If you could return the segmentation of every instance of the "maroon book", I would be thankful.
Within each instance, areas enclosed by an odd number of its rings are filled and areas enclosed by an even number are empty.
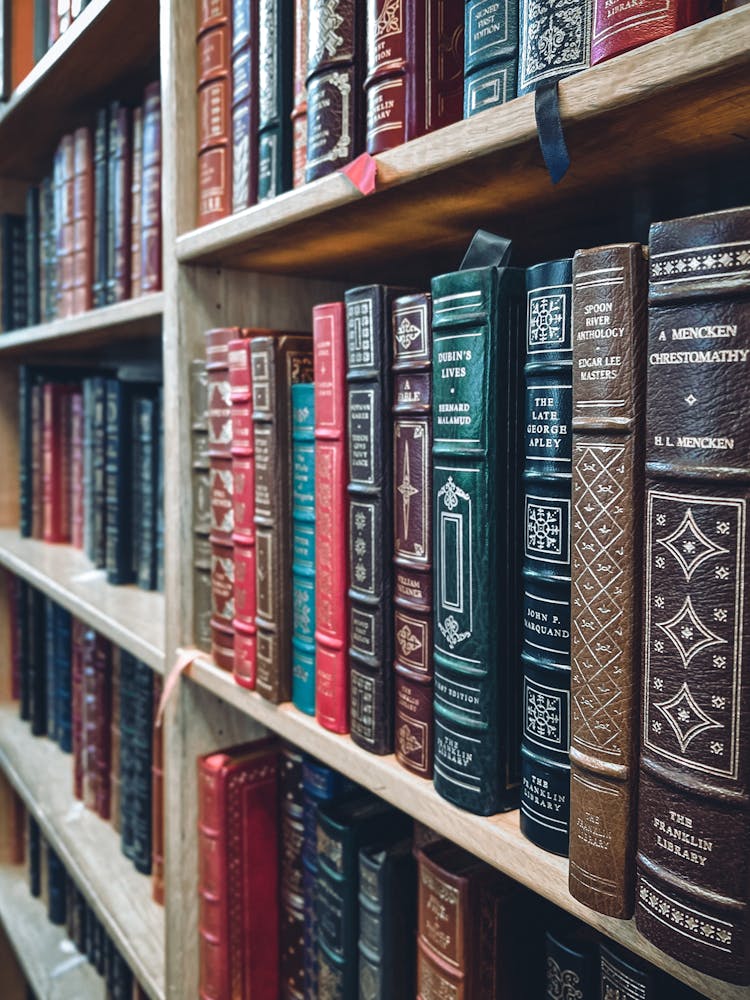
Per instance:
[[[718,7],[709,0],[644,0],[636,5],[620,3],[608,3],[604,0],[593,0],[593,28],[591,54],[591,65],[595,64],[664,36],[668,35],[718,12]]]
[[[72,726],[73,784],[74,796],[79,799],[83,799],[83,775],[84,771],[83,748],[83,672],[84,659],[88,654],[88,646],[87,627],[78,619],[73,617],[71,625],[71,704]]]
[[[72,315],[74,311],[74,200],[75,178],[75,145],[73,133],[63,136],[58,148],[59,164],[59,214],[56,212],[58,264],[58,315],[64,317]]]
[[[43,386],[40,382],[31,385],[31,402],[30,406],[31,418],[31,451],[32,521],[31,534],[33,538],[41,539],[43,535]]]
[[[70,396],[74,388],[69,384],[49,382],[43,385],[42,418],[42,536],[44,541],[55,543],[70,541],[71,510],[71,486],[70,479],[71,467]]]
[[[307,89],[306,85],[307,65],[309,0],[295,0],[294,61],[292,125],[292,159],[293,187],[304,185],[307,154]]]
[[[164,905],[165,888],[164,883],[164,772],[163,749],[163,726],[156,722],[160,702],[163,690],[163,682],[161,677],[153,676],[153,702],[154,726],[152,752],[152,897],[158,904]]]
[[[109,235],[111,260],[107,282],[107,303],[121,302],[131,296],[131,209],[132,187],[132,110],[125,106],[116,103],[110,120],[109,143],[109,176],[110,180],[109,199],[111,207],[110,219],[112,230]]]
[[[83,650],[82,693],[83,800],[85,805],[96,812],[104,819],[108,819],[110,814],[110,764],[111,742],[111,644],[91,629],[86,629]]]
[[[77,313],[92,309],[93,258],[93,141],[90,127],[84,126],[74,132],[73,228],[72,289],[72,312]]]
[[[83,480],[84,452],[83,440],[84,432],[84,422],[83,397],[81,392],[74,392],[70,397],[71,470],[70,478],[71,496],[71,528],[70,532],[72,545],[78,548],[83,548],[84,515],[84,484]]]
[[[143,150],[143,107],[135,107],[132,114],[132,160],[131,183],[131,210],[130,253],[131,297],[138,297],[141,293],[142,254],[141,242],[142,230],[141,226],[142,208]]]
[[[231,176],[230,143],[232,87],[230,0],[198,0],[198,71],[197,90],[198,114],[198,226],[203,225],[229,215],[231,200]]]
[[[162,233],[161,210],[161,108],[160,85],[158,80],[146,87],[143,116],[143,158],[141,216],[141,293],[160,291],[162,283]]]

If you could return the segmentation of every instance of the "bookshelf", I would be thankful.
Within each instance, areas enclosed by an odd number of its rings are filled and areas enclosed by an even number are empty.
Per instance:
[[[152,352],[162,335],[165,410],[166,596],[107,584],[78,551],[19,537],[16,478],[0,480],[0,565],[19,575],[160,673],[167,675],[179,651],[192,646],[192,530],[188,370],[191,359],[204,356],[204,330],[217,324],[309,329],[311,306],[342,296],[344,289],[359,280],[420,281],[456,262],[473,230],[480,226],[510,233],[532,259],[551,257],[574,238],[586,246],[585,232],[629,175],[662,179],[675,163],[719,162],[742,152],[750,133],[750,6],[739,8],[565,80],[560,87],[561,110],[573,166],[561,185],[552,187],[539,153],[530,95],[377,157],[377,192],[366,198],[342,175],[334,175],[201,229],[196,229],[195,0],[92,0],[79,20],[48,52],[0,112],[0,200],[18,197],[18,183],[38,177],[60,135],[77,123],[81,111],[102,104],[117,86],[141,85],[161,63],[163,131],[163,292],[0,336],[0,448],[10,468],[16,457],[15,371],[18,360],[89,360]],[[195,755],[272,731],[311,753],[714,1000],[750,1000],[750,989],[719,983],[669,959],[638,935],[633,924],[601,917],[577,903],[567,892],[567,862],[536,848],[519,833],[517,812],[486,819],[455,809],[389,757],[373,757],[288,705],[276,707],[242,688],[204,657],[198,657],[176,685],[165,718],[166,910],[151,903],[150,883],[122,857],[113,828],[74,803],[69,759],[47,740],[32,738],[13,706],[0,705],[0,766],[38,820],[152,999],[180,1000],[197,995],[197,817]],[[23,931],[40,918],[38,901],[25,898],[18,870],[0,869],[0,917],[8,924],[6,904],[24,917],[13,942],[33,983],[44,982],[46,958],[58,947],[58,928]],[[71,997],[98,996],[85,984],[71,986]]]

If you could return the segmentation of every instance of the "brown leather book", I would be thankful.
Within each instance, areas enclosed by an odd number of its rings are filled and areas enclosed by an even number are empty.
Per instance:
[[[578,251],[573,260],[573,463],[571,677],[571,799],[569,887],[573,896],[599,912],[622,918],[632,917],[636,828],[637,746],[640,668],[643,478],[643,443],[645,410],[646,264],[642,245],[631,243]]]
[[[516,904],[519,894],[518,885],[465,851],[449,842],[441,840],[416,850],[418,867],[417,966],[417,1000],[442,1000],[446,997],[455,997],[461,1000],[515,1000],[520,994],[520,981],[514,952],[517,947],[516,931],[519,926]]]
[[[131,217],[131,262],[130,266],[131,280],[131,297],[138,297],[141,293],[141,229],[142,207],[143,151],[143,107],[135,107],[132,113],[132,146]]]
[[[74,259],[74,196],[75,148],[74,137],[72,133],[63,136],[56,154],[56,162],[59,156],[59,216],[56,211],[56,222],[58,226],[57,246],[58,266],[58,316],[65,317],[73,314],[74,304],[74,277],[73,273]]]
[[[256,588],[257,665],[256,690],[270,700],[277,703],[289,700],[291,696],[291,492],[292,471],[291,414],[291,384],[313,381],[312,340],[311,335],[281,334],[253,338],[251,347],[255,470]]]
[[[132,186],[132,110],[118,102],[111,102],[110,111],[108,165],[108,196],[109,208],[107,281],[106,300],[108,304],[123,301],[131,296],[131,208]]]
[[[143,125],[143,162],[141,197],[141,294],[161,290],[162,278],[161,162],[161,101],[159,80],[145,87],[144,96]]]
[[[165,893],[164,876],[164,782],[163,725],[155,723],[163,690],[163,679],[155,675],[153,679],[153,702],[154,724],[152,751],[152,898],[163,906]]]
[[[203,225],[229,214],[231,202],[231,172],[230,149],[232,84],[231,0],[197,0],[198,14],[197,54],[198,58],[197,96],[198,106],[198,226]]]
[[[298,187],[305,183],[305,173],[307,153],[307,89],[306,85],[308,40],[309,0],[295,0],[294,59],[292,126],[292,168],[293,186]]]
[[[22,863],[24,858],[24,836],[26,823],[24,806],[9,781],[4,774],[0,774],[0,865],[17,865]]]
[[[431,296],[425,292],[394,299],[392,310],[393,351],[393,428],[394,592],[395,710],[395,750],[397,758],[405,767],[425,777],[432,775],[433,750],[432,574],[432,365]]]
[[[73,137],[74,147],[73,215],[72,307],[75,314],[92,308],[94,220],[93,199],[93,138],[91,130],[87,125],[75,130]]]
[[[34,66],[34,22],[35,16],[34,3],[29,1],[15,0],[8,4],[10,11],[10,75],[11,89],[15,90],[28,74]]]
[[[649,328],[647,368],[644,649],[636,900],[636,923],[641,933],[666,953],[703,972],[742,985],[750,984],[750,758],[745,745],[750,707],[750,686],[745,665],[750,606],[746,598],[748,583],[750,479],[747,415],[750,409],[750,207],[653,224],[649,239]]]
[[[121,772],[120,763],[121,759],[120,748],[120,696],[121,654],[119,647],[113,646],[111,662],[111,725],[110,748],[110,822],[116,831],[121,832]]]

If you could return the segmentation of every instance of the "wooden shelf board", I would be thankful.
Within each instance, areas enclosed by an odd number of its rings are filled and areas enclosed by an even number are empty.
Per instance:
[[[82,123],[90,111],[105,103],[115,86],[140,79],[158,65],[159,5],[152,0],[93,0],[33,68],[0,110],[0,176],[36,180],[50,169],[52,154],[62,134]]]
[[[68,545],[53,545],[34,539],[22,538],[16,530],[0,528],[0,564],[49,596],[77,617],[160,673],[165,669],[164,644],[164,596],[160,593],[142,590],[134,585],[114,586],[107,583],[104,571],[95,569],[83,552]]]
[[[130,861],[121,853],[119,836],[112,827],[74,798],[72,788],[72,756],[63,753],[50,739],[31,736],[28,724],[19,720],[16,704],[0,705],[0,765],[76,883],[105,926],[117,947],[152,1000],[164,1000],[164,910],[151,899],[151,879],[137,872]]]
[[[271,272],[351,278],[397,280],[428,259],[457,263],[476,225],[500,227],[523,245],[543,234],[548,241],[563,224],[587,212],[593,219],[600,214],[596,191],[609,190],[601,204],[611,210],[613,185],[630,183],[638,174],[697,156],[746,149],[750,131],[750,8],[744,7],[718,16],[568,78],[559,84],[561,113],[572,164],[567,176],[555,188],[543,164],[536,135],[533,95],[527,95],[377,156],[377,192],[366,198],[339,173],[178,237],[176,244],[179,261],[249,268]]]
[[[3,865],[0,869],[0,920],[36,997],[54,1000],[105,1000],[105,982],[68,938],[64,926],[53,925],[48,919],[44,903],[30,894],[26,871],[23,866]]]
[[[520,833],[518,810],[486,818],[458,809],[437,795],[431,783],[412,774],[398,764],[394,755],[382,757],[371,754],[355,745],[349,737],[333,734],[289,703],[277,706],[236,684],[231,675],[219,669],[206,657],[198,656],[186,671],[189,678],[247,715],[427,825],[611,938],[704,994],[710,1000],[749,1000],[750,988],[736,987],[696,972],[662,953],[637,933],[633,920],[624,921],[602,916],[576,901],[568,891],[568,860],[542,851]]]
[[[0,334],[0,354],[18,357],[25,361],[30,360],[30,350],[54,351],[87,350],[118,341],[148,335],[158,335],[161,331],[164,297],[163,292],[158,292],[61,319]]]

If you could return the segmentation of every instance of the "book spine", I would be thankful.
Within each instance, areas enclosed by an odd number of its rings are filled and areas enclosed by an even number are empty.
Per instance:
[[[231,445],[233,488],[233,536],[235,572],[234,643],[234,674],[236,682],[251,689],[255,687],[256,671],[256,573],[254,517],[255,499],[252,406],[252,381],[250,343],[246,338],[229,342],[228,354],[232,433]]]
[[[417,853],[418,881],[417,925],[417,1000],[437,1000],[441,997],[454,997],[466,1000],[475,996],[469,989],[472,970],[468,967],[466,923],[471,921],[471,900],[468,880],[453,875],[439,866],[420,849]]]
[[[96,633],[91,629],[85,627],[82,644],[81,693],[81,703],[82,707],[81,720],[82,801],[87,808],[96,810],[98,780],[97,767],[95,665],[94,664],[97,640]]]
[[[210,466],[208,439],[208,375],[204,361],[195,358],[190,365],[191,391],[191,440],[193,527],[193,644],[206,652],[211,652],[211,546],[210,541],[211,517]]]
[[[23,634],[25,627],[25,620],[24,616],[26,596],[24,590],[25,584],[19,577],[12,575],[9,581],[10,648],[11,662],[11,697],[19,702],[19,717],[24,720],[28,715],[27,694],[24,690],[25,684],[23,676],[25,669],[25,642]]]
[[[131,208],[132,186],[132,111],[118,102],[113,102],[110,112],[109,153],[108,161],[109,177],[108,192],[110,225],[108,235],[108,264],[106,300],[108,304],[120,302],[131,296]]]
[[[636,924],[641,933],[663,951],[700,970],[730,982],[750,985],[750,859],[736,848],[750,836],[747,754],[743,753],[744,721],[750,711],[750,686],[742,675],[743,638],[750,623],[750,609],[742,596],[747,585],[748,538],[746,529],[750,470],[742,415],[750,402],[747,362],[750,357],[750,302],[746,267],[750,256],[750,209],[744,208],[652,225],[649,240],[649,327],[647,360],[645,570],[641,740],[636,897]]]
[[[580,941],[576,935],[568,933],[564,932],[555,932],[547,931],[545,935],[546,995],[552,996],[564,989],[571,991],[582,1000],[596,1000],[600,995],[599,991],[596,942],[584,935]]]
[[[83,675],[85,648],[85,625],[75,617],[71,624],[71,747],[73,758],[73,791],[75,798],[81,799],[83,795],[83,726],[84,708]]]
[[[639,6],[636,11],[624,11],[616,5],[607,6],[603,0],[593,0],[593,21],[591,47],[591,65],[597,64],[614,56],[675,32],[716,12],[706,2],[689,0],[670,0],[666,3],[657,3],[652,0]]]
[[[342,167],[357,156],[364,148],[364,95],[362,90],[365,53],[364,28],[365,6],[355,0],[309,0],[308,20],[307,103],[307,154],[305,176],[307,183]],[[338,31],[331,32],[331,23],[338,24]]]
[[[573,346],[572,477],[571,739],[570,850],[569,888],[573,896],[600,912],[625,919],[633,914],[637,708],[639,700],[641,613],[640,585],[643,493],[643,437],[646,321],[646,274],[643,250],[637,243],[576,252],[573,263],[572,342]]]
[[[31,447],[30,467],[31,473],[31,538],[43,539],[44,529],[44,393],[43,384],[39,382],[32,382],[30,389],[30,425]]]
[[[657,1000],[664,985],[657,973],[651,968],[629,955],[625,956],[615,946],[609,946],[602,942],[600,946],[600,993],[602,997],[616,997],[633,998],[639,1000]]]
[[[74,200],[75,186],[74,165],[75,155],[74,138],[71,133],[62,137],[59,148],[60,157],[59,226],[57,231],[58,271],[58,314],[63,317],[72,315],[74,310]]]
[[[49,38],[50,0],[34,0],[34,63],[38,62],[45,54],[49,46]]]
[[[93,243],[94,211],[93,201],[94,181],[93,143],[91,130],[85,126],[76,130],[73,137],[74,149],[73,236],[73,312],[78,313],[91,309],[93,305],[92,293],[94,272]]]
[[[133,688],[134,726],[130,747],[132,758],[130,763],[131,775],[130,799],[128,805],[131,812],[132,846],[131,855],[136,870],[144,874],[150,874],[152,855],[152,797],[153,705],[153,672],[146,664],[134,659],[133,666]]]
[[[519,35],[519,56],[518,95],[534,91],[540,84],[554,82],[590,66],[593,0],[566,0],[565,5],[558,5],[555,0],[545,0],[538,4],[521,4]],[[549,32],[554,32],[554,44],[546,44]]]
[[[122,724],[123,713],[127,720],[129,708],[129,690],[130,678],[128,654],[114,646],[112,653],[111,676],[111,692],[112,704],[110,738],[110,822],[114,830],[121,834],[121,848],[126,835],[124,831],[129,817],[129,810],[122,807],[127,797],[123,793],[123,785],[127,786],[127,746],[123,755]],[[125,659],[125,671],[123,671],[123,655]]]
[[[90,710],[91,720],[90,734],[95,746],[94,765],[96,771],[94,809],[102,819],[108,819],[110,814],[110,794],[111,714],[112,709],[111,692],[111,675],[112,647],[110,642],[97,634],[94,645],[92,690],[94,699],[86,707]]]
[[[157,390],[156,402],[154,443],[155,455],[155,556],[155,589],[159,592],[163,593],[165,589],[165,472],[164,449],[164,391],[162,385]]]
[[[45,694],[46,712],[45,731],[50,740],[57,741],[58,737],[57,723],[58,719],[57,694],[57,682],[56,678],[57,666],[55,655],[54,632],[54,621],[55,605],[51,598],[44,596],[43,601],[43,608],[44,634],[43,638],[45,671]]]
[[[41,830],[35,819],[28,812],[27,816],[28,826],[28,863],[29,889],[32,896],[39,897],[41,893]]]
[[[316,886],[316,915],[318,935],[318,987],[320,996],[353,997],[357,995],[358,883],[355,864],[356,854],[351,839],[343,832],[327,824],[320,813],[318,819],[318,868]],[[344,869],[350,873],[348,878],[343,873]]]
[[[152,744],[153,748],[151,768],[152,780],[152,831],[151,835],[152,851],[152,896],[155,902],[164,905],[165,893],[164,870],[165,833],[164,828],[164,774],[163,725],[157,722],[158,710],[163,691],[163,680],[156,675],[153,679],[153,704],[152,709],[153,729]]]
[[[292,186],[296,188],[304,184],[307,153],[307,90],[306,86],[308,38],[309,0],[294,0],[294,56],[293,103],[291,115],[292,129]]]
[[[465,270],[433,279],[433,519],[435,544],[434,661],[435,788],[444,798],[483,816],[516,806],[518,799],[518,677],[513,665],[518,661],[518,566],[520,448],[523,273],[517,269],[488,267]]]
[[[53,320],[57,314],[57,277],[56,254],[55,203],[55,187],[53,175],[49,175],[43,179],[41,187],[40,216],[40,222],[42,229],[43,253],[41,264],[43,273],[42,296],[42,321],[47,322]]]
[[[140,449],[140,463],[134,466],[135,495],[140,497],[140,520],[133,522],[133,536],[137,541],[137,562],[133,564],[138,586],[147,590],[156,589],[157,511],[157,460],[158,456],[157,401],[148,394],[136,399],[134,417]]]
[[[570,541],[572,449],[571,421],[572,415],[571,260],[561,260],[531,267],[527,273],[527,335],[524,470],[524,547],[522,573],[522,744],[521,831],[540,847],[564,855],[568,853],[570,792]]]
[[[335,732],[349,732],[348,606],[347,583],[349,559],[348,551],[347,514],[346,347],[345,311],[343,302],[316,305],[313,310],[313,327],[315,382],[315,510],[316,516],[315,617],[315,703],[317,719],[322,726]]]
[[[416,995],[415,984],[416,883],[415,865],[410,840],[384,848],[379,846],[362,848],[359,853],[359,971],[360,993],[382,1000],[410,1000]]]
[[[503,104],[516,97],[518,69],[519,0],[467,0],[465,8],[464,61],[464,119],[488,108]]]
[[[23,364],[19,366],[18,384],[19,472],[19,532],[22,537],[32,537],[32,454],[31,411],[31,390],[33,375],[28,365]]]
[[[144,93],[143,128],[143,165],[141,195],[141,294],[160,290],[162,286],[162,232],[161,209],[161,105],[160,86],[158,81],[147,86]]]
[[[48,382],[43,385],[42,446],[42,480],[43,486],[42,509],[43,515],[42,536],[44,541],[56,543],[69,541],[69,512],[70,492],[65,487],[69,469],[64,460],[64,413],[68,387],[60,383]]]
[[[93,258],[92,303],[94,307],[105,306],[108,275],[107,268],[108,225],[109,221],[108,174],[109,120],[107,108],[102,108],[97,111],[94,132],[94,162],[93,166],[94,188],[93,214],[94,218],[93,237]]]
[[[41,322],[40,299],[40,187],[33,184],[27,191],[26,200],[26,232],[25,237],[26,259],[25,269],[26,295],[26,325],[34,325]]]
[[[273,197],[290,188],[292,177],[291,148],[291,125],[293,54],[294,0],[260,0],[258,28],[259,49],[258,62],[259,70],[258,83],[259,105],[258,132],[258,201]]]
[[[66,915],[66,886],[65,882],[66,876],[65,869],[59,857],[51,847],[47,845],[48,912],[48,918],[51,923],[57,925],[65,925]]]
[[[142,218],[143,143],[143,109],[140,105],[132,110],[132,171],[130,199],[131,203],[130,259],[131,297],[136,298],[141,295],[142,260],[141,256]]]
[[[280,930],[281,952],[281,997],[285,1000],[295,1000],[303,997],[304,985],[304,874],[302,860],[303,843],[305,834],[303,800],[302,771],[302,755],[297,749],[287,745],[282,747],[280,758],[281,770],[280,790],[281,794],[281,926]]]
[[[56,738],[61,750],[67,753],[72,752],[72,679],[71,642],[72,622],[71,615],[63,608],[55,605],[53,609],[52,622],[52,640],[55,676],[54,681],[55,724]]]
[[[229,861],[226,848],[226,778],[220,769],[211,766],[209,757],[198,761],[198,800],[199,914],[199,996],[205,1000],[221,1000],[230,995],[230,964],[228,951],[229,923],[228,890]]]
[[[198,56],[198,225],[203,225],[229,214],[232,196],[230,141],[232,92],[232,5],[229,0],[219,0],[214,4],[199,3],[198,34],[197,38]],[[237,0],[235,19],[244,11],[249,15],[249,4]]]
[[[91,452],[91,464],[92,486],[91,490],[92,550],[91,558],[97,568],[104,568],[106,563],[107,511],[105,500],[106,496],[107,408],[107,380],[101,377],[96,377],[91,380],[92,407],[91,418],[91,431],[92,435]]]
[[[247,0],[235,0],[232,7],[231,104],[231,208],[234,213],[254,204],[257,200],[258,171],[257,166],[257,139],[259,102],[258,87],[258,5]]]
[[[292,453],[291,428],[291,384],[312,381],[312,358],[310,338],[284,335],[256,337],[251,342],[252,362],[253,421],[255,464],[256,591],[257,661],[256,689],[265,697],[277,703],[290,700],[292,675],[291,656],[292,615],[287,596],[291,589],[291,559],[292,537],[291,514]]]
[[[105,480],[106,530],[105,563],[108,583],[121,584],[132,582],[133,576],[130,554],[132,545],[131,526],[132,484],[129,480],[128,470],[131,466],[132,437],[131,433],[131,394],[126,384],[117,379],[106,379],[106,435],[104,476]]]
[[[432,315],[430,294],[397,298],[393,305],[393,444],[394,466],[393,494],[394,528],[395,755],[403,766],[425,777],[431,777],[433,761],[432,563]]]
[[[71,487],[71,544],[79,549],[83,549],[84,517],[84,497],[85,493],[84,476],[84,451],[83,436],[84,418],[82,393],[75,391],[70,398],[71,456],[70,483]]]
[[[292,488],[292,594],[293,616],[292,657],[292,700],[298,709],[310,715],[315,715],[315,546],[316,542],[315,489],[314,383],[299,383],[291,387],[293,469]]]

